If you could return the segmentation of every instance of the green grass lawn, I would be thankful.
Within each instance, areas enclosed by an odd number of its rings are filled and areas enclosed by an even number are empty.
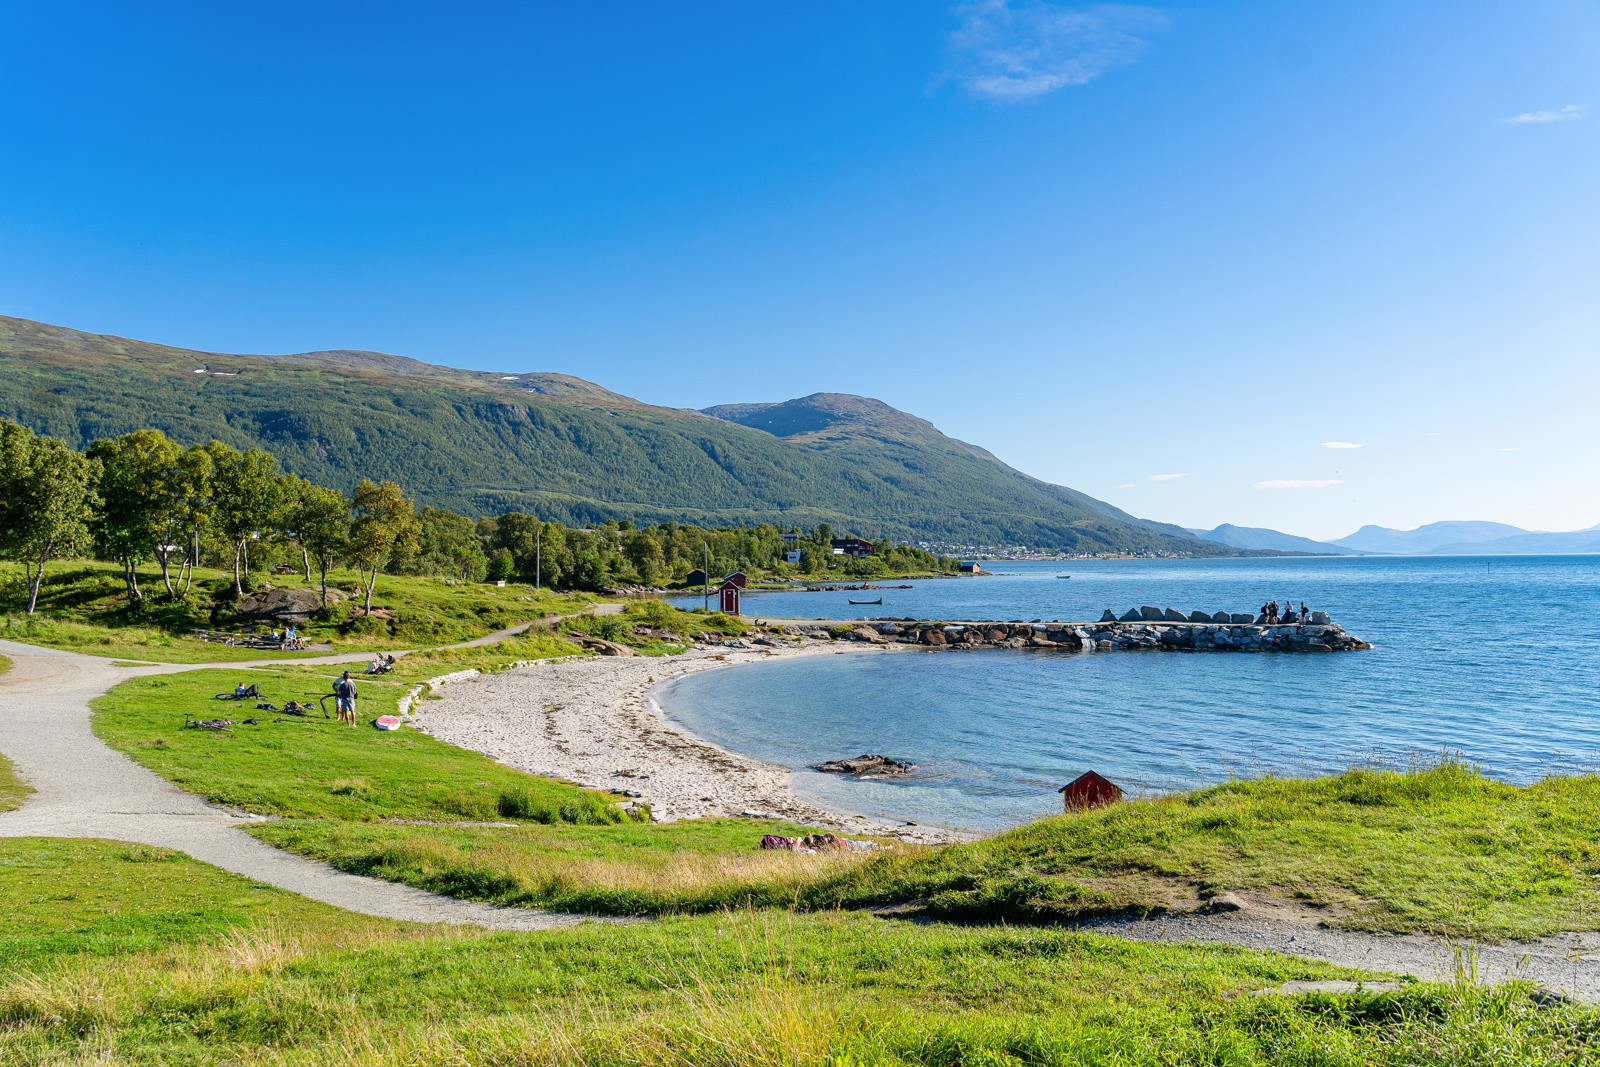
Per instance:
[[[12,662],[9,658],[3,655],[0,655],[0,676],[10,670]]]
[[[52,566],[41,592],[38,610],[33,616],[24,615],[25,595],[18,566],[0,563],[0,637],[91,654],[138,660],[199,663],[299,657],[292,653],[269,653],[202,642],[191,635],[196,628],[237,629],[246,623],[234,614],[231,572],[200,568],[191,595],[177,600],[168,597],[153,564],[139,571],[145,597],[141,605],[129,606],[118,567],[109,563],[77,562]],[[310,642],[343,651],[432,647],[471,639],[524,622],[580,610],[596,600],[587,594],[556,594],[527,586],[448,583],[443,579],[380,575],[374,597],[374,617],[358,617],[359,594],[354,571],[331,572],[329,588],[350,597],[301,628]],[[261,580],[277,588],[318,587],[297,574],[261,576]]]
[[[410,925],[353,916],[216,870],[163,850],[105,842],[0,840],[0,890],[8,917],[0,934],[0,1061],[9,1064],[239,1064],[426,1067],[542,1065],[940,1065],[1362,1065],[1561,1064],[1591,1062],[1600,1044],[1600,1018],[1593,1010],[1537,1007],[1522,989],[1413,985],[1397,993],[1298,997],[1245,995],[1289,980],[1340,975],[1325,965],[1235,949],[1155,945],[1041,928],[976,928],[885,920],[861,915],[739,911],[638,924],[592,925],[551,932],[503,933]]]
[[[319,716],[300,720],[253,709],[255,701],[227,702],[214,699],[216,693],[231,691],[237,681],[250,681],[273,705],[330,691],[336,668],[306,666],[247,671],[205,670],[130,680],[94,702],[93,729],[109,744],[185,789],[214,801],[259,813],[301,818],[457,820],[501,820],[611,822],[623,819],[611,796],[523,773],[409,729],[388,733],[365,726],[352,728]],[[361,720],[392,712],[405,684],[403,678],[358,681]],[[183,728],[185,717],[258,718],[259,725],[236,725],[229,734]]]
[[[9,759],[0,753],[0,812],[18,808],[32,790],[15,776],[13,765]]]

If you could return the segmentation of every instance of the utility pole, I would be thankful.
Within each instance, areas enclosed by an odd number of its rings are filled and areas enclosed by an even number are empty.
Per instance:
[[[709,552],[708,543],[703,540],[704,559],[703,572],[704,578],[703,601],[703,610],[709,611]]]
[[[542,576],[542,528],[543,524],[541,520],[536,531],[536,568],[535,579],[536,591],[541,590]]]

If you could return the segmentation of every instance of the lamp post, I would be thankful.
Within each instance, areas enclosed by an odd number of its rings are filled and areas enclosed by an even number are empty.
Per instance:
[[[543,524],[540,520],[536,533],[536,563],[535,578],[536,592],[542,588],[542,528]]]

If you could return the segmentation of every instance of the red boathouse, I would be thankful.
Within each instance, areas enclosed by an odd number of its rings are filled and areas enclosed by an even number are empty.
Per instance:
[[[1063,795],[1064,809],[1068,813],[1117,803],[1124,795],[1121,788],[1092,769],[1058,790]]]

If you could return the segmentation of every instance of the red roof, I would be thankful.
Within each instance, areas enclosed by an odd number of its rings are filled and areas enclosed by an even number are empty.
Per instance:
[[[1067,801],[1090,805],[1119,801],[1123,795],[1123,790],[1115,784],[1098,773],[1091,770],[1059,789]]]

